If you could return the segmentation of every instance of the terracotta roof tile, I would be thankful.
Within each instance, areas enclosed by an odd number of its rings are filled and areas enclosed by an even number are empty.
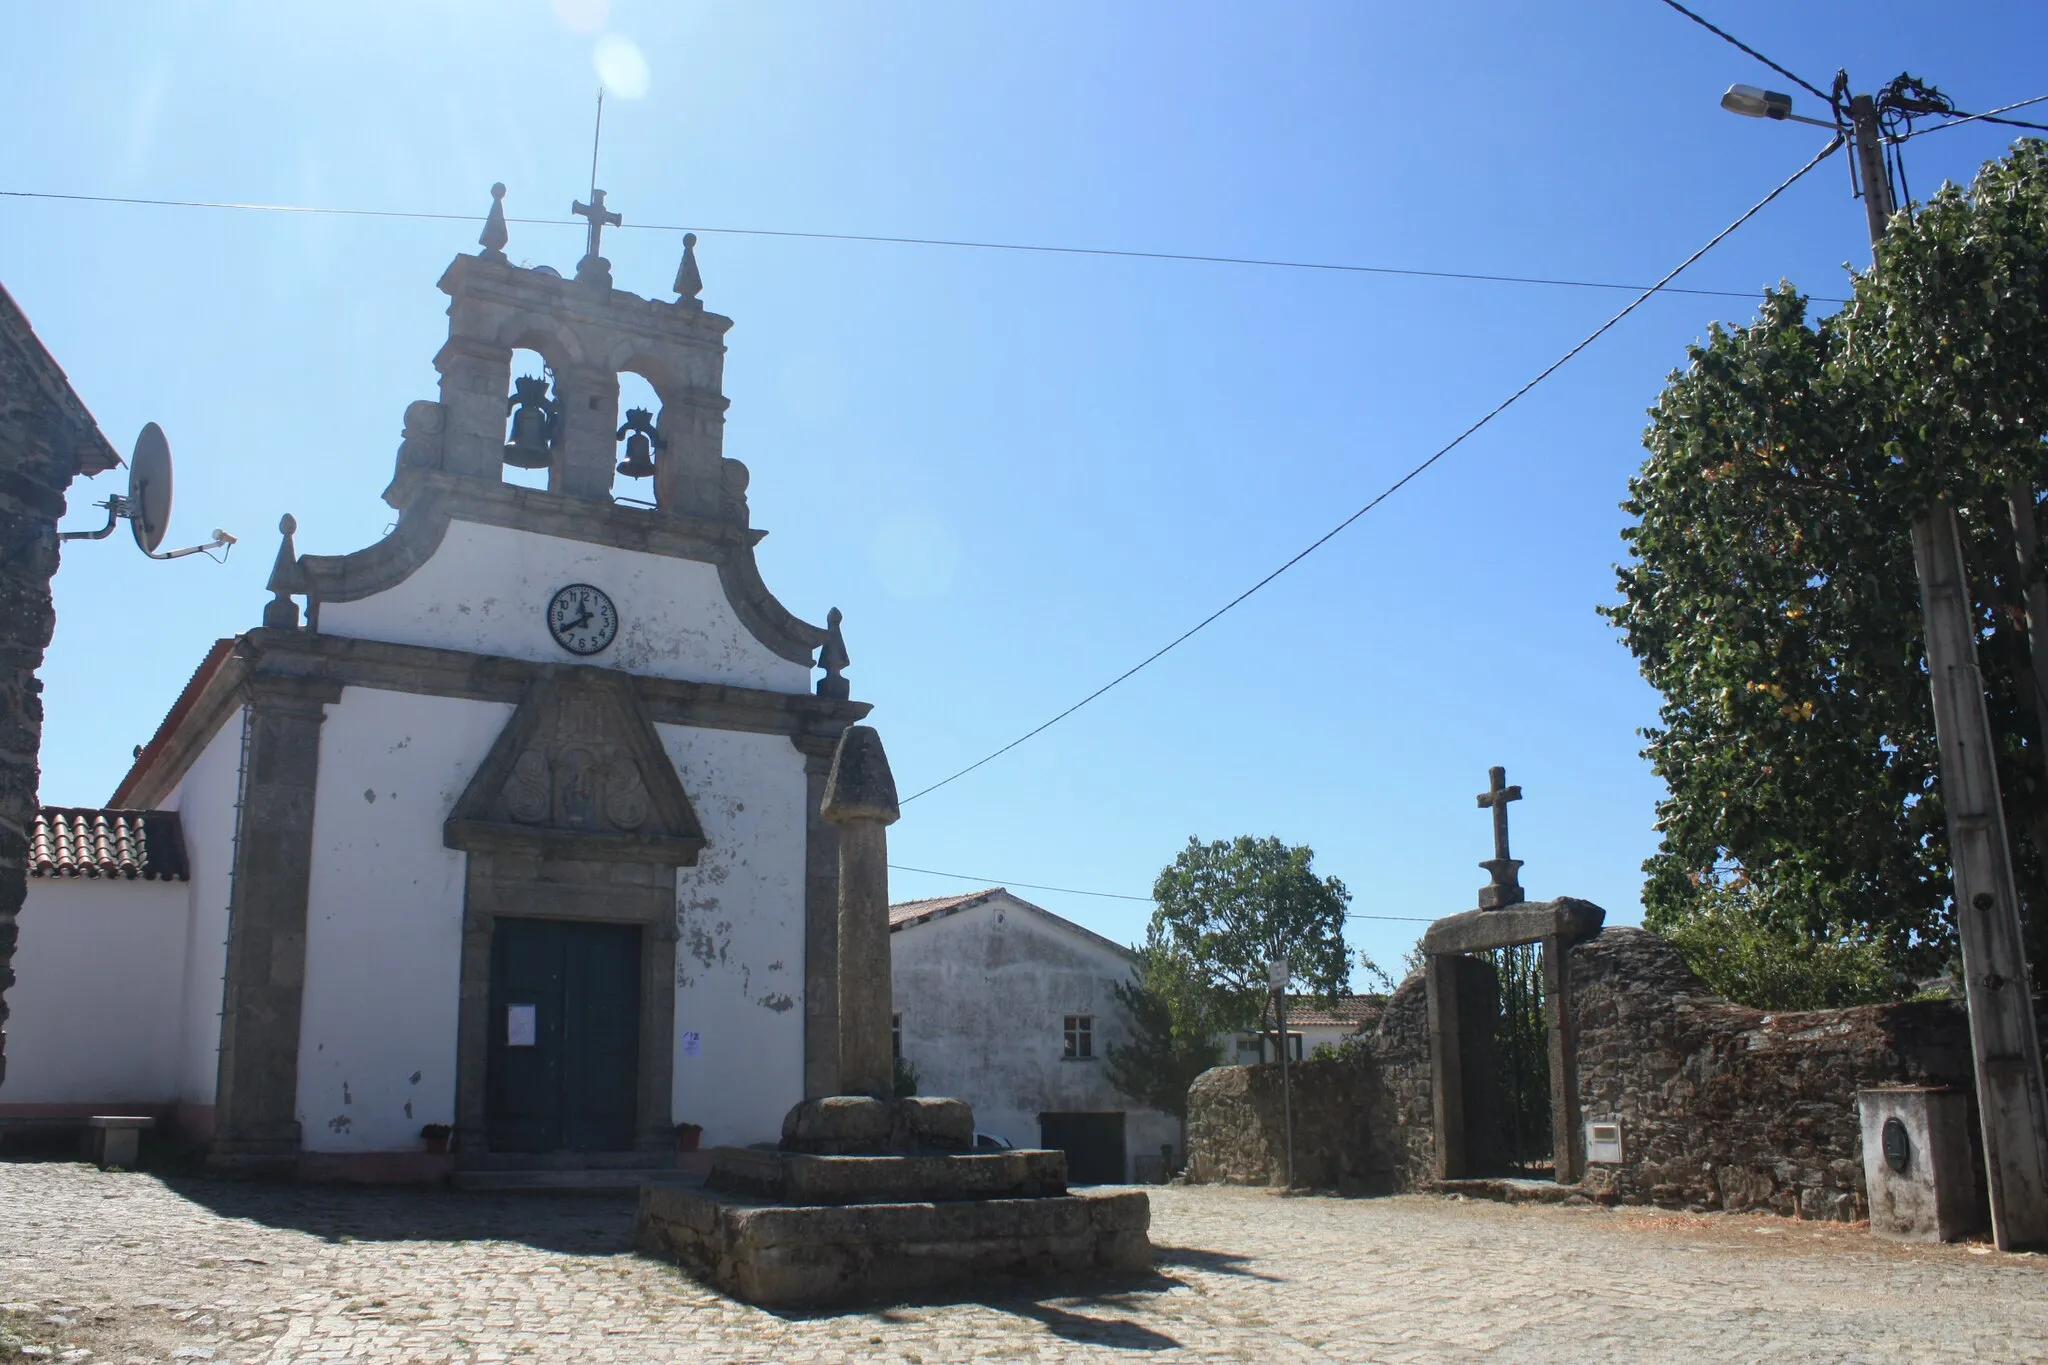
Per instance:
[[[28,875],[32,877],[73,877],[139,880],[189,880],[180,819],[176,812],[83,808],[41,807],[37,812],[30,841]]]
[[[153,767],[206,686],[227,659],[237,637],[223,637],[214,642],[149,741],[137,752],[133,764],[109,800],[116,806],[128,800],[147,772]]]
[[[978,891],[954,896],[922,899],[892,904],[889,908],[889,919],[892,929],[922,918],[947,913],[968,907],[994,895],[1003,893],[1005,888],[993,887]]]
[[[1346,995],[1337,997],[1333,1002],[1319,1002],[1312,997],[1289,995],[1287,1008],[1289,1027],[1337,1027],[1357,1032],[1376,1024],[1384,1010],[1387,998],[1380,995]]]

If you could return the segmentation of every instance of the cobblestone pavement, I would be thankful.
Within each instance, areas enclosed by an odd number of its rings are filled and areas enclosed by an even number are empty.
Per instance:
[[[59,1362],[386,1362],[879,1362],[1183,1360],[1304,1361],[1789,1361],[2048,1360],[2048,1256],[2006,1256],[1981,1247],[1905,1247],[1873,1241],[1860,1229],[1759,1218],[1469,1203],[1422,1197],[1356,1200],[1213,1188],[1153,1190],[1160,1275],[1134,1285],[820,1315],[778,1315],[735,1304],[629,1249],[633,1202],[622,1195],[509,1196],[249,1185],[104,1172],[76,1164],[0,1164],[0,1331]]]

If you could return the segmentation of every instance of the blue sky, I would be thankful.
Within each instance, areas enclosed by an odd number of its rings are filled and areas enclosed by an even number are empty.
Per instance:
[[[1606,318],[1627,296],[1590,290],[725,235],[736,228],[966,238],[1648,283],[1698,246],[1819,148],[1821,130],[1734,118],[1716,107],[1729,82],[1785,83],[1654,0],[1575,3],[844,5],[353,0],[349,3],[17,6],[0,106],[0,189],[483,214],[496,179],[514,216],[557,217],[586,189],[598,51],[613,62],[600,181],[627,222],[697,228],[707,305],[730,316],[728,453],[748,462],[766,580],[803,617],[844,609],[856,696],[871,700],[903,791],[914,792],[1032,727],[1178,634],[1355,509]],[[1058,728],[906,809],[891,855],[912,866],[1139,895],[1187,838],[1271,833],[1312,845],[1364,915],[1431,917],[1471,907],[1491,835],[1473,797],[1496,762],[1525,788],[1514,837],[1531,895],[1577,894],[1633,922],[1659,787],[1637,754],[1657,703],[1595,605],[1612,600],[1626,477],[1640,463],[1643,410],[1708,322],[1751,315],[1742,298],[1657,298],[1504,417],[1235,613]],[[303,552],[345,552],[377,539],[404,405],[433,393],[447,259],[473,249],[478,225],[0,200],[0,274],[121,451],[146,420],[165,425],[179,459],[174,543],[226,526],[243,540],[228,564],[146,562],[121,538],[67,548],[45,678],[44,801],[102,802],[212,639],[258,623],[279,513],[296,513]],[[1910,69],[1973,110],[2048,92],[2048,8],[2022,4],[1795,6],[1718,0],[1707,14],[1822,87],[1845,65],[1861,90]],[[1868,251],[1840,158],[1800,183],[1680,282],[1750,292],[1784,277],[1826,295]],[[1907,158],[1914,193],[1970,175],[2008,136],[1981,123],[1916,140]],[[606,239],[619,286],[665,297],[680,238],[630,227]],[[1142,934],[1143,903],[1023,893],[1122,941]],[[513,227],[512,259],[573,268],[581,224]],[[1393,967],[1421,925],[1354,920],[1353,943]],[[96,525],[111,477],[73,487],[71,526]],[[972,884],[898,872],[898,899]]]

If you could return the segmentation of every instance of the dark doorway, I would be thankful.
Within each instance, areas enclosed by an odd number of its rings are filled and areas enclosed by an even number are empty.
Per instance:
[[[486,1088],[487,1142],[493,1152],[621,1151],[633,1148],[638,1072],[640,926],[499,918],[493,932],[489,1056]]]
[[[1119,1111],[1104,1113],[1070,1112],[1040,1114],[1041,1147],[1062,1150],[1067,1154],[1068,1181],[1074,1184],[1118,1184],[1126,1182],[1125,1114]]]
[[[1468,1175],[1551,1178],[1554,1169],[1549,1037],[1544,1007],[1541,949],[1529,943],[1456,959],[1465,1125],[1465,1167]]]

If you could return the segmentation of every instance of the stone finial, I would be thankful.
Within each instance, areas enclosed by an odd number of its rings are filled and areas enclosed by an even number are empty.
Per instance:
[[[509,239],[503,204],[506,188],[501,181],[491,186],[492,205],[482,232],[478,240],[484,250],[478,254],[487,259],[503,262],[507,259],[503,250]]]
[[[828,612],[826,638],[819,651],[817,666],[825,670],[826,676],[817,682],[816,691],[818,695],[839,700],[850,699],[850,685],[841,673],[851,662],[841,631],[842,613],[836,606]]]
[[[303,591],[304,587],[295,549],[294,538],[297,524],[293,516],[287,512],[280,520],[279,527],[282,539],[266,588],[273,593],[273,600],[265,605],[262,623],[265,628],[296,629],[300,625],[298,605],[292,600],[292,594]]]
[[[869,820],[886,826],[901,817],[896,787],[878,732],[872,727],[855,725],[843,732],[834,753],[820,812],[824,819],[835,824]]]
[[[696,301],[703,288],[703,283],[694,251],[698,238],[694,232],[684,234],[684,251],[673,286],[674,292],[683,300]]]
[[[597,283],[609,288],[612,283],[609,263],[601,254],[602,230],[607,226],[622,226],[623,220],[619,213],[608,208],[605,190],[593,188],[590,203],[586,204],[579,200],[572,201],[571,215],[585,217],[587,224],[587,252],[577,265],[576,279],[586,283]]]
[[[1523,902],[1524,894],[1517,875],[1523,862],[1510,856],[1507,803],[1522,799],[1521,787],[1505,784],[1505,767],[1495,766],[1489,770],[1490,790],[1477,796],[1478,808],[1492,810],[1495,848],[1495,857],[1479,864],[1490,873],[1490,883],[1479,892],[1479,905],[1482,910],[1502,909]]]

